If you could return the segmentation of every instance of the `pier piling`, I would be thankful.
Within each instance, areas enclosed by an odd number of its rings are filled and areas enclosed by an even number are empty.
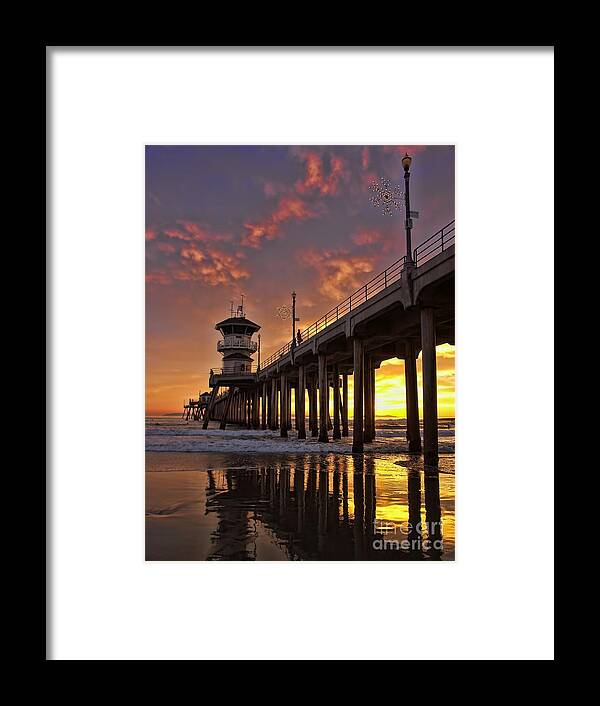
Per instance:
[[[289,422],[288,417],[288,396],[289,392],[287,376],[287,373],[281,373],[281,410],[280,433],[281,437],[287,438]]]
[[[339,368],[336,363],[333,367],[333,410],[334,414],[333,423],[333,439],[336,440],[341,439],[340,410],[340,391]]]
[[[298,439],[306,439],[305,418],[305,366],[300,364],[298,373],[299,375],[297,391],[297,396],[298,400],[297,409]]]
[[[363,341],[356,336],[353,340],[353,357],[354,373],[353,377],[354,399],[353,438],[352,453],[362,453],[364,449],[363,416],[363,391],[364,369],[364,350]]]
[[[349,437],[348,414],[348,375],[345,371],[342,376],[342,401],[341,408],[342,430],[342,437]]]
[[[409,451],[419,452],[422,450],[418,407],[417,372],[415,344],[410,340],[405,343],[405,378],[406,400],[407,422],[407,438]]]
[[[319,394],[319,442],[326,443],[329,441],[328,434],[328,406],[329,388],[327,376],[327,359],[325,353],[319,353],[318,358]]]
[[[422,360],[423,394],[423,425],[424,459],[426,465],[438,465],[438,426],[437,403],[437,379],[436,354],[435,310],[431,307],[422,307],[421,314]]]
[[[317,408],[318,410],[317,399],[317,379],[314,373],[311,377],[309,395],[310,425],[311,437],[316,438],[319,434],[318,419]]]
[[[364,356],[364,442],[369,443],[373,441],[374,435],[374,417],[373,413],[372,376],[371,372],[372,364],[370,356],[366,354]]]

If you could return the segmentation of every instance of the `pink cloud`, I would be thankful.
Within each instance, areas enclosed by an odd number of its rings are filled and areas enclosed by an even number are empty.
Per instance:
[[[268,217],[257,223],[245,223],[244,226],[247,232],[242,237],[242,245],[247,247],[260,248],[263,240],[272,240],[281,234],[281,224],[289,220],[304,220],[315,215],[303,200],[296,197],[282,197],[276,208]]]
[[[147,274],[145,279],[148,284],[156,284],[163,285],[170,284],[171,280],[169,276],[162,272],[155,271]]]
[[[158,240],[159,234],[147,245],[148,253],[152,259],[152,252],[159,252],[174,256],[169,258],[160,269],[155,267],[146,277],[148,284],[168,285],[174,282],[199,282],[212,286],[222,285],[228,286],[239,280],[249,277],[249,272],[242,266],[243,252],[228,253],[217,244],[232,240],[232,235],[213,232],[208,228],[191,221],[179,221],[176,228],[166,228],[159,232],[167,240]]]
[[[361,161],[363,169],[366,170],[368,169],[370,161],[370,158],[369,147],[366,146],[362,148],[361,155]]]
[[[336,194],[338,190],[340,182],[349,178],[349,173],[346,169],[344,160],[336,155],[332,155],[330,159],[329,170],[329,174],[326,176],[322,158],[317,152],[300,152],[301,157],[305,163],[306,170],[304,179],[296,181],[295,188],[297,192],[303,194],[308,192],[315,191],[323,195],[331,194]]]
[[[371,245],[376,243],[381,240],[381,235],[378,231],[374,230],[360,230],[352,236],[353,242],[358,245]]]
[[[317,276],[317,286],[321,294],[329,300],[343,300],[364,283],[366,275],[373,272],[376,256],[364,254],[352,255],[343,250],[319,251],[313,248],[297,252],[297,258],[301,264],[314,270]]]
[[[163,231],[168,238],[177,239],[185,241],[189,241],[193,240],[192,236],[188,233],[184,232],[178,229],[170,228]]]
[[[208,241],[230,241],[233,237],[229,234],[223,234],[210,231],[209,229],[194,222],[186,220],[182,220],[177,223],[183,227],[187,234],[191,235],[194,240],[207,242]]]
[[[199,281],[211,286],[224,285],[230,285],[239,280],[248,278],[251,274],[240,264],[241,256],[237,254],[230,254],[210,243],[204,243],[200,245],[195,242],[181,249],[181,263],[184,267],[175,271],[173,277],[180,281]]]

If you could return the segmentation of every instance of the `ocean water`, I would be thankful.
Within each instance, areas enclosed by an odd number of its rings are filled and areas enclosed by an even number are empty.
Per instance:
[[[314,440],[298,441],[292,432],[287,440],[272,432],[241,429],[219,430],[214,423],[204,432],[198,422],[187,422],[171,417],[147,417],[146,428],[146,559],[155,561],[242,560],[324,560],[329,561],[454,560],[454,420],[440,420],[440,469],[424,468],[421,454],[407,454],[403,420],[377,420],[377,441],[365,446],[365,454],[351,454],[351,438],[323,445]]]
[[[352,421],[350,420],[350,436],[334,442],[331,438],[331,430],[329,443],[319,443],[316,437],[298,441],[295,430],[290,430],[288,438],[281,438],[279,431],[254,430],[232,427],[222,431],[218,429],[218,422],[211,422],[208,430],[203,430],[199,421],[186,421],[176,417],[146,417],[146,451],[244,453],[351,453],[352,437]],[[365,445],[365,453],[390,454],[404,453],[406,449],[406,421],[399,419],[376,419],[376,438],[374,442]],[[443,454],[454,454],[454,418],[440,418],[439,423],[439,451]]]

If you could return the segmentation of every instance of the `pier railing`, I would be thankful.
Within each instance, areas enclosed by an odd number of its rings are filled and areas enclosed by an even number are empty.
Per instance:
[[[230,375],[232,376],[249,375],[253,374],[257,372],[257,365],[253,364],[252,365],[248,364],[244,368],[236,366],[235,368],[222,368],[224,367],[216,368],[216,367],[211,369],[210,373],[214,375]]]
[[[413,250],[413,260],[416,266],[420,266],[425,262],[435,256],[454,244],[455,230],[455,220],[452,221],[427,239]]]
[[[335,322],[391,285],[401,280],[406,257],[405,255],[353,293],[346,299],[305,329],[300,331],[301,342],[295,345],[300,345]],[[290,352],[292,345],[291,341],[261,363],[261,369],[266,368],[283,356]]]
[[[403,256],[384,271],[372,279],[327,313],[305,329],[300,331],[301,342],[294,345],[300,345],[359,306],[378,294],[389,286],[401,280],[407,256]],[[447,249],[454,244],[455,230],[455,221],[453,220],[428,238],[413,250],[413,260],[416,266],[420,266],[433,257]],[[291,351],[294,344],[290,341],[261,363],[261,370],[266,368]]]
[[[258,345],[256,341],[249,341],[241,340],[243,341],[229,340],[226,339],[218,341],[217,346],[218,351],[229,349],[244,349],[254,353],[257,349],[257,345]]]

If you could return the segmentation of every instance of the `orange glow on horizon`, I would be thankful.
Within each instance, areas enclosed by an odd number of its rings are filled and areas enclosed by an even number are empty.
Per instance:
[[[198,389],[207,390],[207,375],[191,374],[182,369],[172,368],[167,376],[147,381],[146,392],[146,416],[157,416],[181,412],[184,399],[189,397],[190,388],[195,382]],[[406,418],[405,382],[404,377],[404,361],[400,359],[391,359],[383,362],[376,372],[376,417],[381,418]],[[455,417],[455,346],[444,344],[437,347],[438,401],[438,413],[440,417]],[[421,363],[422,359],[420,355],[417,361],[419,404],[420,416],[422,412],[421,396],[422,392]],[[349,386],[349,418],[353,417],[353,376],[348,377]]]

